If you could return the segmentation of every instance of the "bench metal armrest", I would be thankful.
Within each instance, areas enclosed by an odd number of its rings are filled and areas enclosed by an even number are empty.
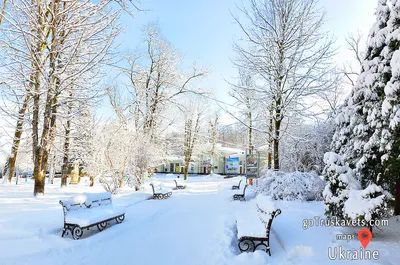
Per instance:
[[[60,200],[59,203],[62,207],[63,209],[64,223],[65,223],[67,213],[69,210],[65,204],[64,204],[62,200]]]

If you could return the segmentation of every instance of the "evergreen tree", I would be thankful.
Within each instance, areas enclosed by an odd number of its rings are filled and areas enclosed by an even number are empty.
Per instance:
[[[358,114],[360,115],[359,122],[354,131],[355,145],[358,149],[359,155],[357,161],[355,170],[361,181],[363,188],[367,187],[370,183],[382,184],[382,174],[385,170],[382,163],[382,156],[384,155],[380,140],[383,132],[387,126],[388,122],[382,115],[382,105],[385,87],[389,80],[391,75],[391,70],[390,63],[393,53],[393,51],[386,41],[390,30],[391,13],[386,0],[379,0],[377,10],[376,8],[377,21],[373,26],[370,33],[370,38],[363,67],[363,73],[357,83],[361,88],[363,92],[363,98],[360,104],[363,110]]]
[[[379,186],[375,184],[370,184],[366,189],[360,190],[351,190],[348,195],[348,198],[344,204],[343,208],[343,212],[345,219],[357,219],[368,222],[375,221],[384,217],[387,213],[387,200],[386,191]],[[369,225],[370,229],[372,233],[372,227],[370,222]]]
[[[363,189],[370,190],[373,185],[382,183],[382,175],[385,170],[382,163],[383,151],[380,139],[388,122],[382,117],[382,104],[384,96],[385,86],[391,76],[390,62],[393,54],[393,49],[389,47],[386,40],[389,32],[390,10],[386,0],[379,0],[376,12],[376,21],[371,30],[366,54],[362,66],[361,72],[351,93],[338,113],[336,120],[336,129],[332,143],[332,151],[343,157],[344,161],[339,158],[331,159],[326,161],[326,168],[331,168],[331,172],[327,172],[327,184],[325,200],[328,210],[328,214],[340,217],[346,217],[343,207],[345,202],[350,196],[350,190],[358,190],[342,181],[344,171],[353,176],[359,181]],[[368,193],[368,199],[373,200],[375,195],[381,196],[377,193]],[[384,208],[384,199],[382,204],[373,206]],[[328,157],[335,157],[331,153]],[[364,216],[357,216],[357,218],[364,218]],[[332,163],[336,165],[331,167]],[[331,162],[336,159],[335,163]]]
[[[385,83],[381,75],[383,70],[388,71],[386,66],[389,62],[388,55],[382,55],[387,51],[385,42],[387,31],[387,24],[389,19],[390,11],[385,0],[379,0],[376,12],[376,21],[371,29],[367,52],[364,59],[361,71],[356,84],[353,88],[350,95],[339,110],[335,120],[336,128],[331,147],[332,151],[342,155],[351,168],[355,168],[362,169],[368,156],[360,161],[364,154],[365,145],[370,141],[372,135],[375,133],[379,134],[379,130],[375,130],[381,127],[380,111],[376,108],[381,100],[383,89]],[[371,146],[367,146],[366,150],[372,149],[375,142],[370,142]],[[361,175],[357,173],[359,179]]]
[[[326,180],[328,184],[325,188],[323,192],[324,201],[325,205],[325,214],[330,217],[334,216],[338,218],[343,219],[344,215],[342,210],[347,199],[349,194],[349,189],[351,188],[355,189],[359,188],[358,183],[354,178],[354,172],[349,166],[345,164],[343,157],[333,152],[327,152],[324,156],[324,162],[326,165],[324,171],[326,175]]]
[[[390,15],[390,19],[388,23],[389,32],[387,38],[388,45],[393,55],[391,59],[390,66],[391,72],[390,79],[384,90],[384,98],[382,110],[382,115],[389,123],[383,132],[381,139],[381,148],[384,153],[382,160],[383,164],[386,169],[382,177],[382,181],[387,189],[391,192],[396,194],[396,201],[395,214],[400,215],[400,106],[399,108],[400,100],[400,31],[400,1],[396,0],[392,0],[392,6]]]

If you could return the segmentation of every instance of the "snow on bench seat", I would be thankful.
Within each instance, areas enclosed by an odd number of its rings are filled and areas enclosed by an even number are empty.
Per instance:
[[[168,188],[164,188],[162,185],[158,186],[158,189],[156,189],[154,184],[152,183],[150,183],[151,188],[152,186],[153,194],[153,199],[165,199],[171,196],[172,194],[172,190]]]
[[[254,251],[258,248],[264,248],[267,253],[271,254],[269,242],[270,232],[273,219],[282,212],[281,210],[276,208],[270,197],[267,197],[263,195],[257,195],[254,205],[250,203],[251,207],[237,214],[237,236],[239,240],[238,246],[241,251]]]
[[[157,190],[156,189],[156,193],[160,193],[164,194],[167,193],[172,192],[172,189],[166,188],[162,188]]]
[[[256,203],[259,208],[260,209],[266,213],[270,213],[269,214],[277,210],[277,208],[275,204],[273,202],[271,197],[269,196],[261,195],[261,194],[256,197]]]
[[[65,217],[65,222],[69,224],[75,224],[84,227],[89,226],[93,224],[101,222],[110,218],[122,215],[125,213],[125,209],[123,207],[119,207],[111,205],[109,205],[102,207],[97,207],[93,208],[70,211],[68,213]]]
[[[260,219],[259,215],[257,211],[253,206],[252,208],[247,211],[243,211],[237,214],[237,220],[236,218],[237,223],[238,239],[242,238],[243,237],[256,237],[263,238],[267,237],[266,230],[266,224],[263,223]]]
[[[84,193],[65,200],[60,200],[60,204],[63,206],[64,218],[64,225],[62,237],[70,232],[71,232],[74,239],[79,239],[83,233],[82,229],[87,229],[93,226],[97,225],[98,229],[101,231],[107,226],[108,222],[114,219],[118,224],[124,220],[125,208],[116,206],[112,204],[112,195],[108,192],[103,193]]]

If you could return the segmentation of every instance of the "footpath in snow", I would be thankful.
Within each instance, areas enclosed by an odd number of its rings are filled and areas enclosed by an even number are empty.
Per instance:
[[[347,249],[359,249],[360,245],[359,240],[343,241],[335,241],[335,234],[344,232],[340,228],[330,227],[311,227],[304,231],[302,224],[303,219],[309,219],[315,216],[323,217],[323,206],[321,202],[275,202],[282,212],[273,222],[271,237],[271,257],[261,251],[250,253],[240,253],[237,246],[236,212],[254,206],[254,201],[242,202],[233,202],[231,198],[232,194],[239,191],[233,191],[229,188],[238,182],[238,178],[228,180],[218,177],[191,177],[187,184],[188,188],[184,190],[174,191],[172,196],[165,200],[148,200],[152,193],[149,186],[142,192],[135,192],[129,188],[123,189],[114,199],[114,204],[126,206],[126,219],[120,224],[112,225],[102,232],[92,227],[93,232],[85,232],[83,238],[77,241],[70,238],[61,238],[63,219],[62,207],[58,203],[59,199],[83,192],[102,192],[101,186],[89,187],[84,185],[72,186],[62,190],[48,185],[45,197],[36,199],[31,196],[32,184],[10,185],[0,186],[0,265],[55,265],[59,264],[90,265],[129,264],[148,265],[158,264],[169,265],[292,265],[350,264],[385,265],[397,265],[400,258],[400,236],[398,231],[389,231],[390,235],[385,235],[385,231],[379,232],[367,248],[379,250],[380,259],[376,261],[329,261],[328,256],[328,247],[342,246]],[[162,182],[168,187],[173,187],[173,179],[159,179],[154,182]]]

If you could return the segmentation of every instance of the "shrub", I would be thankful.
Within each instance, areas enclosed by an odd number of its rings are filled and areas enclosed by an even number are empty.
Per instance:
[[[270,171],[266,171],[264,177],[260,178],[258,187],[255,191],[259,194],[263,194],[269,196],[275,200],[300,200],[305,201],[322,200],[322,193],[325,183],[319,176],[314,173],[306,172],[295,172],[289,173]]]

